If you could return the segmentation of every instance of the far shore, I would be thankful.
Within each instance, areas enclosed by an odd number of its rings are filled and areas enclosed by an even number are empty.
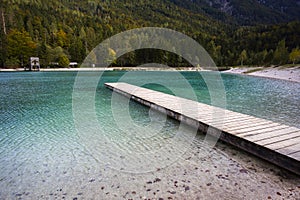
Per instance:
[[[231,69],[221,72],[224,73],[228,73],[253,76],[269,78],[291,81],[300,83],[300,65],[296,66],[290,67],[280,66],[282,67],[232,67]],[[192,67],[170,68],[166,68],[144,67],[110,67],[108,68],[41,68],[40,71],[43,72],[50,72],[79,71],[112,71],[116,70],[125,71],[209,71],[211,70],[206,70],[199,68]],[[18,68],[14,69],[0,69],[0,72],[20,72],[24,71],[24,68]]]
[[[90,68],[82,67],[80,68],[41,68],[40,71],[43,72],[62,71],[210,71],[212,70],[208,70],[194,67],[178,67],[174,68],[168,67],[170,68],[164,67],[112,67],[104,68],[98,67],[100,68],[94,67],[96,68]],[[18,72],[25,71],[24,68],[6,69],[1,69],[0,67],[0,72]]]
[[[277,79],[291,81],[300,83],[300,65],[292,67],[286,67],[282,66],[278,67],[242,67],[232,68],[229,70],[222,72],[224,73],[228,73],[245,75],[261,77]]]

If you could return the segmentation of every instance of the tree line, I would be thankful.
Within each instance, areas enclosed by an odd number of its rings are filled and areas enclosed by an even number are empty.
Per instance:
[[[142,0],[134,2],[128,1],[121,3],[116,0],[81,1],[71,0],[50,1],[44,2],[38,0],[25,2],[16,0],[12,3],[6,0],[0,7],[1,28],[0,39],[0,67],[17,67],[24,66],[30,57],[35,56],[39,57],[42,67],[50,67],[57,64],[62,67],[68,67],[69,61],[81,63],[86,57],[99,43],[113,35],[129,29],[152,26],[169,28],[183,33],[193,38],[207,50],[218,66],[253,65],[280,65],[288,63],[296,64],[300,62],[300,22],[296,21],[284,24],[252,26],[227,25],[202,14],[194,13],[180,7],[157,0]],[[185,60],[174,54],[159,50],[145,49],[131,52],[115,60],[112,65],[125,66],[134,66],[149,62],[161,63],[176,67],[181,67],[190,65]]]

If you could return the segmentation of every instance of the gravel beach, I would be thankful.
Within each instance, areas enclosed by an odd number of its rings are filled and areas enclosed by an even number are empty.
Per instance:
[[[262,77],[279,79],[284,80],[286,80],[296,82],[300,82],[300,66],[294,66],[296,67],[286,68],[279,68],[281,67],[273,68],[274,67],[264,68],[260,67],[254,68],[233,68],[223,72],[226,73],[230,73],[248,75]]]

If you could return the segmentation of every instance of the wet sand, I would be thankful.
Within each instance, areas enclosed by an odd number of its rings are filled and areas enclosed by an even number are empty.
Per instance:
[[[158,169],[156,172],[140,175],[116,173],[110,181],[110,184],[100,184],[103,189],[104,193],[99,196],[104,199],[200,199],[226,199],[230,200],[235,199],[300,199],[300,177],[297,176],[287,171],[280,169],[273,165],[240,150],[226,144],[220,143],[212,150],[204,149],[200,143],[195,142],[191,147],[191,149],[174,164],[164,169]],[[114,193],[108,193],[111,187],[115,188]],[[207,151],[205,156],[199,152]],[[120,180],[127,180],[121,183]]]

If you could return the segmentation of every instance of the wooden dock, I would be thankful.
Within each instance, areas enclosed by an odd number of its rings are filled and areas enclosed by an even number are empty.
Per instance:
[[[219,133],[221,132],[219,139],[242,149],[257,156],[281,167],[300,175],[300,129],[277,123],[267,120],[215,107],[205,104],[148,89],[124,83],[106,83],[105,86],[140,103],[165,113],[171,117],[181,121],[190,125],[196,125],[199,130],[205,133],[210,129],[208,133],[213,135],[213,130]],[[217,119],[211,115],[217,112],[223,113],[222,118]],[[180,105],[185,105],[183,110]],[[194,109],[196,105],[198,110]],[[189,110],[188,105],[191,105]]]

